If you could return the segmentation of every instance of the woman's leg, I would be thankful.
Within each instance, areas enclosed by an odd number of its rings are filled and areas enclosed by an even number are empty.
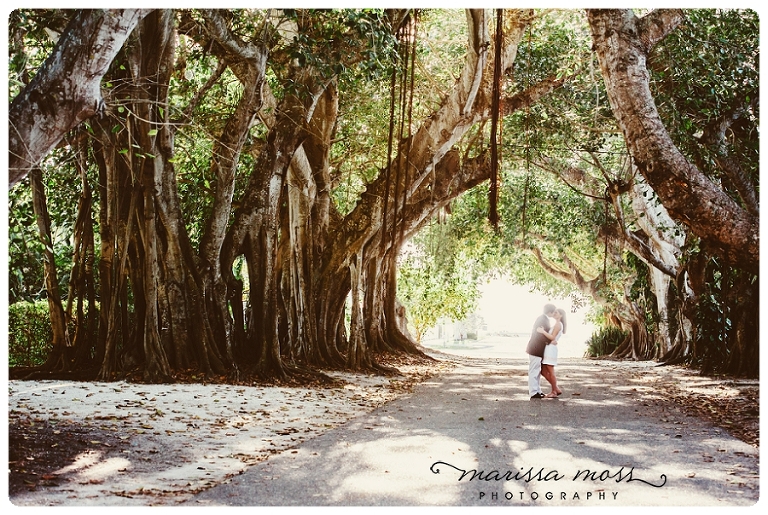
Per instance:
[[[555,397],[562,392],[558,389],[553,365],[542,365],[542,376],[550,383],[551,387],[551,392],[546,397]]]
[[[544,378],[552,385],[551,370],[551,365],[544,365],[543,363],[542,367],[542,371],[541,373]]]
[[[548,368],[551,369],[547,372],[550,374],[548,380],[552,386],[552,392],[557,395],[562,394],[562,390],[558,387],[555,369],[555,366],[549,364]]]

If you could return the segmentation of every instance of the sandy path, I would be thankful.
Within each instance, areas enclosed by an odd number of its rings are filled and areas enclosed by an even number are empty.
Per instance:
[[[112,444],[96,440],[92,450],[79,456],[71,466],[50,472],[49,481],[10,499],[15,506],[148,505],[175,505],[182,502],[225,504],[221,496],[237,498],[230,504],[388,504],[386,496],[339,494],[303,499],[300,488],[289,497],[259,497],[248,486],[258,477],[287,475],[263,473],[265,467],[283,467],[287,460],[299,458],[307,460],[292,470],[333,470],[321,445],[332,445],[340,439],[360,440],[377,448],[370,452],[394,456],[397,438],[385,429],[396,426],[397,435],[439,431],[439,425],[451,424],[451,431],[473,430],[479,418],[499,424],[498,433],[523,428],[538,415],[525,410],[570,408],[570,416],[558,424],[573,432],[596,416],[590,409],[615,405],[623,410],[618,422],[610,409],[597,411],[610,418],[600,424],[590,446],[583,437],[570,443],[581,451],[587,447],[599,454],[599,441],[616,431],[632,431],[641,440],[651,433],[674,446],[669,452],[677,459],[695,446],[696,462],[681,462],[675,470],[676,477],[691,486],[698,481],[706,489],[718,484],[723,487],[711,495],[700,492],[692,504],[749,504],[758,497],[757,450],[704,421],[684,415],[664,398],[663,385],[678,381],[679,376],[669,369],[661,370],[649,363],[621,363],[574,359],[562,362],[562,385],[567,394],[560,400],[534,407],[527,399],[524,361],[495,358],[452,358],[460,365],[441,364],[440,374],[417,386],[413,393],[402,387],[404,378],[343,374],[350,384],[341,388],[292,388],[186,384],[160,385],[34,381],[9,381],[9,414],[68,425],[75,424],[112,436]],[[455,424],[436,418],[434,431],[417,415],[440,412],[446,400],[435,396],[435,384],[456,380],[457,407],[468,408]],[[444,498],[446,485],[438,485],[433,504],[481,504],[475,491],[454,491]],[[404,492],[395,497],[395,504],[419,504],[421,474],[404,483],[415,489],[415,498]],[[382,470],[382,477],[366,474],[366,480],[386,488],[402,489],[402,482],[386,483],[397,475]],[[654,473],[664,469],[662,455],[651,454],[643,463]],[[399,410],[410,411],[419,422],[415,430],[397,418]],[[413,455],[400,455],[400,469],[407,479],[415,471],[408,464]],[[466,437],[470,449],[480,457],[484,440]],[[508,418],[505,402],[521,411],[518,417]],[[633,424],[642,418],[642,424],[623,430],[616,423]],[[437,444],[441,439],[427,436],[425,445]],[[341,484],[356,474],[334,477]],[[231,489],[239,482],[243,487],[234,494]],[[532,437],[518,434],[516,442]],[[700,481],[703,477],[715,477],[710,483]],[[457,432],[451,439],[461,441],[463,437]],[[482,413],[473,408],[487,403]],[[424,372],[415,367],[403,373]],[[702,477],[702,466],[710,469]]]
[[[527,364],[524,360],[466,360],[454,369],[419,384],[412,392],[299,446],[295,451],[281,454],[256,465],[228,482],[200,493],[188,504],[230,506],[550,506],[751,506],[759,497],[758,450],[701,419],[686,415],[680,405],[669,402],[665,394],[681,375],[670,369],[660,370],[651,363],[627,363],[566,358],[559,366],[565,394],[556,400],[530,401],[526,390]]]

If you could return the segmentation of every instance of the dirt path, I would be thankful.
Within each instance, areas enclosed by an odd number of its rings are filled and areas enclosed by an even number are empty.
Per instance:
[[[16,506],[145,505],[219,505],[471,505],[594,505],[750,505],[758,500],[758,450],[703,419],[689,416],[669,392],[696,381],[670,369],[661,370],[650,363],[622,363],[576,359],[563,360],[559,368],[564,394],[559,400],[532,402],[527,399],[525,360],[452,358],[458,363],[410,390],[403,388],[405,378],[349,377],[354,383],[335,389],[233,387],[221,385],[143,385],[100,383],[9,382],[10,423],[27,428],[27,440],[11,441],[11,470],[25,471],[36,457],[24,455],[24,443],[50,437],[49,445],[69,446],[69,466],[39,470],[11,491],[10,501]],[[461,470],[512,472],[509,481],[459,479]],[[586,469],[597,474],[586,481],[573,476]],[[77,442],[88,444],[76,454]]]

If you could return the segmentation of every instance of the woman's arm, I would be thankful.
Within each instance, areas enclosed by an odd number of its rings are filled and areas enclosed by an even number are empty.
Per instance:
[[[548,332],[541,327],[537,328],[537,332],[538,332],[546,336],[550,341],[552,343],[556,345],[558,343],[555,340],[560,332],[562,328],[562,324],[557,324],[555,327],[553,332],[551,333]]]

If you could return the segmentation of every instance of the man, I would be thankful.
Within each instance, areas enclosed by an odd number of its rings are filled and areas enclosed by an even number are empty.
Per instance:
[[[526,351],[529,355],[529,394],[531,400],[537,400],[545,397],[540,387],[542,362],[545,347],[549,342],[548,338],[536,330],[541,326],[546,332],[550,331],[549,317],[553,317],[556,311],[556,307],[552,304],[546,304],[543,309],[543,314],[538,317],[534,324],[531,337],[527,345]]]

